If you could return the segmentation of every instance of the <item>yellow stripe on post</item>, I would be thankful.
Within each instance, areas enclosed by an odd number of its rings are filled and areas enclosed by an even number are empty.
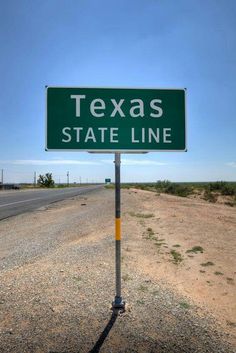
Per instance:
[[[121,220],[120,218],[116,218],[115,221],[115,240],[121,240]]]

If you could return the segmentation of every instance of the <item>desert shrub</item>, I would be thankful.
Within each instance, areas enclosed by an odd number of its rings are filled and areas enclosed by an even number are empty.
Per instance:
[[[170,254],[172,255],[173,259],[174,260],[172,260],[174,264],[178,264],[183,261],[183,258],[181,254],[175,250],[171,250]]]
[[[146,188],[148,187],[144,184],[145,185],[139,184],[141,185],[137,185],[137,189],[138,188],[142,190],[148,189]]]
[[[236,207],[236,194],[231,201],[224,202],[226,203],[224,204],[232,207]]]
[[[210,261],[205,262],[207,263],[201,263],[201,266],[206,267],[210,266],[214,266],[214,263]]]
[[[236,194],[236,189],[235,185],[228,182],[222,181],[216,181],[218,182],[213,182],[208,184],[205,188],[207,189],[207,188],[211,191],[217,191],[221,193],[223,195],[232,195]]]
[[[128,189],[129,191],[130,187],[133,187],[127,184],[121,184],[121,188],[124,189]],[[115,187],[115,184],[112,185]]]
[[[156,183],[155,188],[158,190],[164,191],[165,193],[166,188],[168,188],[172,183],[170,181],[166,180],[160,181],[162,180],[158,180]]]
[[[206,199],[211,197],[210,193],[213,192],[217,192],[223,195],[231,196],[236,195],[236,185],[235,187],[234,183],[228,183],[224,181],[218,181],[216,182],[212,182],[208,184],[205,185],[205,191],[204,195],[206,196]]]
[[[188,186],[184,186],[179,184],[173,183],[172,184],[168,186],[165,190],[166,193],[182,197],[187,197],[190,193],[191,195],[191,188]]]
[[[235,189],[233,186],[229,185],[226,184],[222,189],[221,191],[222,195],[227,195],[232,196],[236,194]]]
[[[217,181],[215,182],[210,183],[205,187],[207,188],[211,191],[221,191],[227,184],[226,182],[222,181]]]
[[[214,203],[217,201],[217,196],[210,191],[210,189],[206,189],[204,192],[203,196],[204,200]]]
[[[170,194],[183,197],[187,197],[192,192],[192,188],[190,186],[186,185],[182,185],[178,183],[173,183],[167,180],[161,181],[160,179],[158,182],[157,180],[156,187],[155,185],[157,191],[162,192],[169,194]]]
[[[186,251],[186,253],[195,253],[195,254],[199,252],[202,253],[203,253],[204,249],[200,246],[193,246],[192,248]]]
[[[153,191],[154,187],[155,184],[153,183],[122,183],[121,186],[122,189],[127,189],[134,188],[144,190]]]
[[[154,217],[154,214],[152,213],[145,213],[147,214],[141,213],[137,213],[131,212],[129,213],[132,217],[145,218],[149,218]]]

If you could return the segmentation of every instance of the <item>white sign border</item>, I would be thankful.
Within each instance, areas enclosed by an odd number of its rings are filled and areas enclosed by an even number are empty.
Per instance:
[[[186,102],[187,88],[157,88],[153,87],[149,88],[145,87],[97,87],[85,86],[81,87],[75,86],[49,86],[45,85],[46,95],[46,99],[45,130],[45,152],[77,152],[100,153],[108,154],[112,153],[133,154],[137,153],[138,154],[142,153],[155,152],[188,152],[187,145],[187,104]],[[64,88],[68,89],[72,88],[83,89],[115,89],[130,90],[128,89],[138,90],[142,89],[147,90],[167,90],[184,91],[185,103],[185,149],[181,150],[180,149],[176,150],[160,150],[154,149],[156,150],[144,149],[140,150],[114,149],[105,150],[93,149],[51,149],[47,147],[47,120],[48,122],[47,115],[47,94],[48,88]]]

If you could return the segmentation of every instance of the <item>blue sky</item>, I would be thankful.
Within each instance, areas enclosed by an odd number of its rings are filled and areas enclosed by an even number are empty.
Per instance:
[[[4,182],[32,181],[34,170],[38,173],[52,172],[57,182],[66,180],[66,171],[70,171],[71,181],[101,181],[108,177],[114,178],[113,154],[91,154],[84,152],[45,152],[45,85],[63,86],[177,88],[187,88],[187,112],[188,126],[187,130],[188,152],[175,152],[122,155],[122,181],[155,181],[161,179],[183,181],[236,180],[236,27],[236,0],[230,0],[162,0],[110,1],[70,0],[38,0],[32,1],[1,1],[0,22],[0,41],[1,45],[0,66],[1,87],[0,102],[0,169],[4,169]]]

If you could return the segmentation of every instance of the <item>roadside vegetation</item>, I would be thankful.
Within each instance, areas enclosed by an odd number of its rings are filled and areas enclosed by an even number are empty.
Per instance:
[[[66,183],[56,183],[54,180],[54,185],[49,186],[41,185],[43,184],[37,181],[37,183],[36,184],[30,183],[24,183],[16,184],[17,188],[16,186],[14,189],[37,189],[43,187],[51,187],[60,189],[67,188],[78,187],[82,187],[92,185],[89,183],[70,183],[69,185]],[[92,184],[95,185],[95,183]]]
[[[204,200],[212,203],[216,203],[220,198],[224,198],[224,203],[229,206],[233,207],[236,206],[236,182],[227,182],[223,181],[209,182],[188,182],[178,183],[172,182],[168,180],[159,180],[155,183],[125,183],[121,184],[121,188],[129,189],[132,188],[155,192],[159,195],[159,194],[164,193],[181,197],[197,197]],[[111,185],[105,186],[108,188],[114,188],[114,184],[109,184]]]
[[[147,214],[141,213],[130,212],[129,214],[133,217],[144,218],[149,218],[154,217],[154,214],[150,213],[145,213]]]
[[[180,253],[177,251],[173,249],[172,249],[170,253],[171,254],[173,258],[172,257],[172,262],[177,265],[178,264],[182,262],[183,261],[183,257],[182,257],[181,253]]]
[[[47,173],[44,175],[39,175],[39,177],[37,181],[37,182],[40,187],[44,187],[51,188],[55,186],[55,183],[52,177],[52,173]]]
[[[188,253],[196,253],[194,254],[199,253],[203,253],[204,249],[200,246],[195,246],[190,249],[185,252]]]

